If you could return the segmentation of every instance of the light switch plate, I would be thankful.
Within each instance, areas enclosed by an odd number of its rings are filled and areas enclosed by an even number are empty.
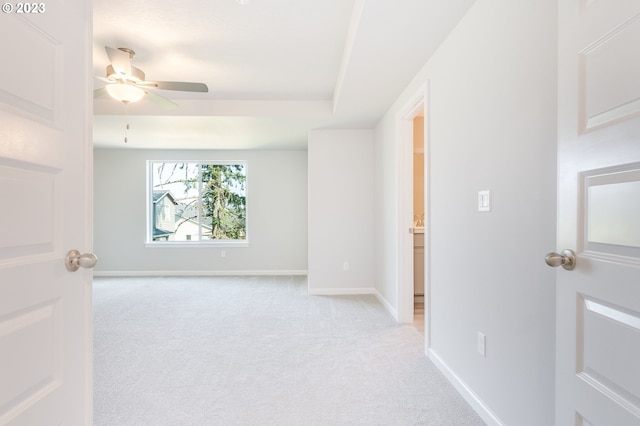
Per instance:
[[[481,212],[487,212],[491,211],[491,203],[490,190],[484,190],[478,192],[478,211]]]
[[[486,337],[483,333],[479,332],[478,333],[478,353],[484,357],[486,357]]]

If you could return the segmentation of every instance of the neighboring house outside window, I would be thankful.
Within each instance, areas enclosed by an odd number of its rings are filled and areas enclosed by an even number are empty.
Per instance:
[[[239,161],[230,162],[176,161],[148,161],[150,203],[153,207],[149,223],[149,242],[224,244],[247,245],[247,221],[246,212],[247,200],[246,163]]]
[[[153,241],[167,241],[175,231],[175,207],[177,204],[174,198],[169,191],[161,190],[155,190],[152,192],[153,204],[153,216],[152,229]]]
[[[196,220],[183,217],[179,213],[175,217],[175,222],[179,225],[176,230],[174,236],[174,241],[188,241],[197,240],[199,234],[201,229],[205,235],[211,233],[211,227],[206,225],[200,225]]]

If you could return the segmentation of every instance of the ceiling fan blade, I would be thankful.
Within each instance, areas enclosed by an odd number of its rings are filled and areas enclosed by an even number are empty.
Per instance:
[[[107,83],[112,83],[114,82],[104,77],[98,76],[93,76],[97,79]]]
[[[116,72],[116,73],[129,76],[131,75],[131,64],[130,57],[129,53],[120,50],[105,46],[105,49],[108,56],[110,62]]]
[[[158,81],[153,81],[149,82],[144,82],[144,86],[162,90],[186,91],[187,92],[208,92],[208,88],[206,84],[202,83],[180,82]]]
[[[107,92],[105,88],[100,88],[95,90],[94,89],[93,95],[94,99],[100,97],[101,97],[107,94]]]
[[[178,104],[174,103],[174,102],[162,96],[156,94],[152,92],[145,90],[145,99],[155,103],[167,109],[173,109],[178,108]]]

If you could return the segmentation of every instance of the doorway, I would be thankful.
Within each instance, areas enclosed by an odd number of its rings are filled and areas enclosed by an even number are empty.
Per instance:
[[[417,320],[422,321],[425,339],[425,349],[429,347],[429,274],[428,269],[429,225],[428,168],[428,115],[426,109],[427,85],[424,85],[410,98],[396,116],[397,130],[398,184],[398,231],[397,263],[398,267],[397,286],[397,318],[399,322],[413,323]],[[423,282],[421,303],[416,306],[415,287],[416,270],[416,266],[423,266],[423,278],[418,278]],[[413,192],[417,187],[414,160],[422,161],[422,201]],[[416,136],[420,137],[419,133],[422,133],[422,148],[417,150],[414,144]],[[421,212],[413,209],[416,201],[423,206]],[[421,244],[421,250],[416,250],[416,243]],[[416,238],[416,230],[423,235]]]
[[[425,180],[424,167],[425,163],[424,146],[424,111],[421,111],[413,120],[413,189],[413,284],[413,296],[414,308],[413,325],[424,334],[424,301],[425,279],[425,206]]]

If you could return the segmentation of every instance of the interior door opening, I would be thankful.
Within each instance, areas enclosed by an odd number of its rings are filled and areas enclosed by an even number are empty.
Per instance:
[[[413,250],[414,254],[413,259],[413,325],[420,331],[424,332],[425,271],[425,178],[424,172],[425,168],[424,133],[424,111],[420,111],[413,119],[413,174]]]
[[[428,225],[429,221],[428,210],[428,142],[427,133],[428,123],[426,111],[427,85],[418,90],[399,112],[397,116],[397,153],[399,161],[398,180],[398,235],[397,318],[399,322],[414,324],[425,336],[425,349],[429,348],[429,305],[428,254],[429,240]]]

